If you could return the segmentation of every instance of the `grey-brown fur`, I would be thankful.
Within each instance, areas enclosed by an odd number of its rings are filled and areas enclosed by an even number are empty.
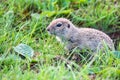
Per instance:
[[[103,42],[105,42],[110,49],[113,50],[114,50],[114,45],[112,39],[107,35],[101,31],[95,29],[89,28],[78,28],[73,25],[68,19],[63,18],[60,18],[53,20],[49,25],[47,28],[48,32],[53,35],[57,36],[62,42],[66,44],[66,48],[69,50],[71,50],[76,47],[77,47],[81,50],[82,49],[87,49],[85,48],[92,50],[94,52],[103,48]],[[59,27],[57,26],[58,24],[59,26]],[[61,27],[60,25],[61,23]]]

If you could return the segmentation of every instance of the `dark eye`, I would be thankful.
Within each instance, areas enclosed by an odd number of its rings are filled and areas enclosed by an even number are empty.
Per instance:
[[[62,26],[62,23],[56,23],[58,24],[55,26],[60,27]]]

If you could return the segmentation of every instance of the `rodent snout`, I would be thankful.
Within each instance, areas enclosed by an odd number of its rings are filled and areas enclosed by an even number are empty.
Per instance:
[[[45,30],[50,31],[50,29],[48,28]]]

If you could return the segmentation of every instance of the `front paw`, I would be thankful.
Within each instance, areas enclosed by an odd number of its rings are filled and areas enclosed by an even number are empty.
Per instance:
[[[64,47],[65,50],[70,51],[72,50],[72,46],[70,45],[68,45]]]
[[[67,51],[69,51],[68,47],[66,46],[63,48]]]

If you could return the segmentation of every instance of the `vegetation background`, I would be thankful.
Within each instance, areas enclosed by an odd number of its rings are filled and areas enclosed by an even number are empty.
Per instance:
[[[64,61],[56,61],[56,62],[52,59],[57,55],[63,55],[67,53],[64,50],[63,46],[58,43],[53,36],[48,35],[47,31],[46,30],[47,25],[54,19],[57,18],[62,17],[70,19],[76,26],[81,27],[88,27],[98,29],[106,33],[107,34],[114,40],[115,44],[116,50],[120,50],[120,0],[0,0],[0,45],[1,43],[0,50],[0,80],[59,80],[113,80],[120,80],[120,59],[116,58],[106,47],[106,54],[99,53],[95,58],[89,62],[86,61],[84,64],[79,65],[73,62],[74,64],[74,69],[71,64],[67,64],[67,67],[65,66],[66,62]],[[34,58],[38,62],[30,62],[29,60],[25,59],[21,59],[15,52],[13,48],[13,47],[19,45],[17,44],[23,43],[28,45],[32,47],[38,56]]]

